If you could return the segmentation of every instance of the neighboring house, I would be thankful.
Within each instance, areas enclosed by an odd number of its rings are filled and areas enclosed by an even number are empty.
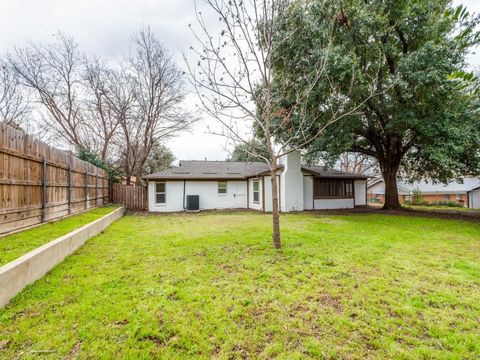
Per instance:
[[[148,200],[149,212],[173,212],[197,209],[253,209],[261,211],[272,211],[271,181],[268,164],[253,162],[207,161],[180,161],[179,166],[143,177],[148,181]],[[325,209],[340,209],[366,205],[366,176],[330,170],[317,166],[301,166],[300,152],[296,151],[281,158],[277,174],[279,189],[278,193],[281,212]]]
[[[413,194],[417,191],[421,193],[422,197],[422,201],[430,203],[455,202],[460,205],[472,208],[480,208],[480,179],[470,178],[466,178],[462,183],[456,182],[452,182],[446,185],[441,183],[435,184],[431,182],[419,181],[413,183],[402,181],[397,182],[400,203],[407,201],[411,201]],[[384,203],[385,188],[383,179],[374,179],[367,184],[367,197],[369,202],[377,202]]]

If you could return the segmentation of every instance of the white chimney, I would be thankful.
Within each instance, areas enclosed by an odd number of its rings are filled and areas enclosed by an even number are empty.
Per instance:
[[[303,191],[303,174],[301,170],[301,155],[300,151],[296,150],[280,158],[280,164],[284,166],[283,170],[280,177],[280,191],[281,211],[285,212],[294,211],[303,211],[304,207],[303,200],[304,196]]]

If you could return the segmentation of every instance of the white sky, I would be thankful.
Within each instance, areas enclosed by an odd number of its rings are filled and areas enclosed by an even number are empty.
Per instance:
[[[42,42],[50,41],[51,35],[60,30],[74,38],[85,53],[111,58],[121,55],[125,50],[132,34],[148,25],[174,56],[179,66],[184,67],[183,55],[194,42],[187,24],[194,23],[194,0],[0,0],[0,53],[7,52],[15,46],[24,46],[27,41]],[[208,133],[207,127],[217,127],[215,121],[204,119],[189,132],[181,135],[168,144],[178,159],[197,159],[224,160],[227,154],[224,150],[225,139]],[[471,12],[480,13],[480,0],[454,0],[456,4],[464,3]],[[472,54],[469,58],[472,67],[480,67],[480,54]],[[196,101],[195,96],[187,96],[186,106],[193,109]]]

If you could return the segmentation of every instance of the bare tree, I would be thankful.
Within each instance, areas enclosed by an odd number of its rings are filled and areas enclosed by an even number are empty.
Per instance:
[[[277,175],[279,158],[295,150],[305,147],[322,134],[325,128],[341,118],[355,113],[361,104],[348,104],[336,95],[335,86],[331,86],[331,101],[321,105],[329,118],[320,125],[302,114],[306,111],[305,105],[320,78],[329,76],[324,71],[331,43],[327,44],[323,50],[325,55],[312,71],[315,76],[305,89],[297,91],[295,103],[290,106],[288,110],[279,108],[277,101],[280,96],[274,85],[273,71],[276,49],[289,39],[278,39],[278,32],[282,17],[288,5],[288,0],[205,0],[208,7],[222,26],[216,35],[215,30],[209,29],[203,13],[196,8],[198,27],[192,30],[198,42],[198,46],[190,48],[199,59],[193,64],[188,62],[191,82],[195,88],[204,111],[219,121],[223,128],[219,135],[225,136],[235,144],[245,144],[244,150],[258,156],[262,151],[249,141],[253,132],[260,132],[268,154],[262,159],[269,164],[272,194],[272,213],[273,241],[276,248],[281,247]],[[282,138],[281,142],[276,140],[285,129],[291,135],[287,138]],[[293,116],[301,121],[291,121]],[[290,85],[295,90],[295,84]]]
[[[375,158],[359,153],[344,152],[339,159],[339,166],[341,170],[346,172],[364,175],[375,176],[379,174],[379,170],[378,163]]]
[[[154,146],[188,128],[194,119],[190,114],[185,112],[180,106],[185,96],[184,83],[182,79],[182,74],[177,68],[172,58],[151,31],[147,28],[137,34],[134,38],[134,51],[128,60],[125,70],[132,87],[134,104],[131,115],[124,117],[120,125],[122,130],[121,145],[121,150],[123,161],[123,167],[128,182],[132,176],[140,176],[150,153]]]
[[[21,88],[17,78],[12,70],[7,64],[2,61],[0,64],[0,121],[4,122],[10,125],[19,126],[25,121],[26,117],[29,113],[29,107],[28,100],[24,92]]]
[[[127,112],[132,100],[132,92],[128,90],[129,86],[125,86],[125,79],[122,79],[122,74],[110,69],[98,59],[86,60],[85,69],[85,76],[87,91],[85,102],[84,125],[92,135],[88,140],[88,147],[98,154],[102,161],[106,161],[110,157],[113,143],[121,123],[125,118]]]
[[[73,39],[58,32],[55,43],[43,45],[32,44],[28,47],[16,49],[14,54],[8,57],[9,64],[18,78],[21,84],[31,89],[36,93],[38,101],[47,112],[46,120],[49,130],[54,132],[58,139],[65,139],[70,143],[76,146],[85,146],[85,140],[92,134],[83,126],[80,95],[82,95],[82,71],[83,57],[79,51],[78,46]]]

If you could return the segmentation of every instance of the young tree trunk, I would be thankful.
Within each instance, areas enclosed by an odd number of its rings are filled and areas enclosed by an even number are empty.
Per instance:
[[[385,167],[387,168],[382,169],[382,174],[384,179],[385,189],[385,200],[383,208],[385,210],[397,210],[401,208],[399,200],[397,184],[397,169],[393,169],[389,167]]]
[[[281,248],[280,225],[279,203],[278,198],[278,185],[277,178],[276,163],[271,168],[270,174],[271,176],[272,201],[272,213],[273,231],[272,235],[275,248],[277,249]]]

